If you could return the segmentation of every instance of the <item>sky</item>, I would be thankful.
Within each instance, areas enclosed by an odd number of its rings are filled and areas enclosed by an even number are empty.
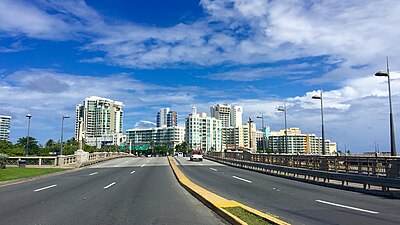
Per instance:
[[[51,1],[47,0],[1,0],[0,5],[0,115],[12,115],[10,140],[14,142],[27,135],[27,112],[32,114],[30,134],[44,144],[48,139],[59,140],[62,115],[71,115],[70,119],[64,120],[65,138],[73,137],[74,128],[75,106],[90,96],[100,96],[124,102],[124,129],[153,127],[157,112],[163,106],[178,112],[178,123],[183,124],[193,105],[209,115],[209,107],[219,103],[244,106],[244,120],[251,116],[260,129],[262,120],[255,118],[263,113],[266,124],[276,131],[284,128],[283,114],[275,109],[285,103],[287,107],[287,127],[298,127],[305,133],[313,133],[321,137],[320,102],[312,99],[323,88],[325,137],[337,143],[340,150],[348,149],[353,153],[370,152],[376,150],[389,151],[389,111],[387,78],[373,76],[377,71],[386,69],[386,56],[389,60],[394,118],[396,131],[396,142],[400,143],[400,0],[363,1],[311,0],[300,1],[292,0],[134,0],[86,0]]]

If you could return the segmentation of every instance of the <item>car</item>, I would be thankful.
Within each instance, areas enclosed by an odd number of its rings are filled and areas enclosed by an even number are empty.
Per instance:
[[[183,153],[182,152],[178,152],[177,155],[179,157],[183,157]]]
[[[201,151],[192,151],[192,153],[190,157],[190,161],[203,161],[203,156]]]

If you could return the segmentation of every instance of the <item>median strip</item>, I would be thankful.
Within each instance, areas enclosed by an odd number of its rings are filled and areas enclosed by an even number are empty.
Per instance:
[[[239,206],[239,211],[243,212],[247,215],[256,216],[254,217],[260,218],[268,224],[288,225],[289,224],[275,217],[264,213],[235,201],[226,199],[209,191],[190,181],[177,166],[173,158],[168,156],[169,163],[179,183],[187,190],[193,195],[207,206],[218,214],[226,220],[232,224],[255,224],[250,221],[246,222],[239,218],[242,215],[236,213],[237,209],[231,209]]]
[[[38,192],[44,190],[58,186],[55,184],[53,185],[52,185],[45,187],[34,190],[34,192]]]

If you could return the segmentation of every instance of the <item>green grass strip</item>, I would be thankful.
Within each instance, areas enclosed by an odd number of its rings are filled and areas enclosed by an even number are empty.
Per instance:
[[[225,207],[224,209],[231,213],[242,220],[243,221],[250,225],[266,225],[271,224],[263,218],[250,212],[249,212],[241,207]]]
[[[12,180],[15,179],[31,177],[57,172],[65,170],[66,169],[60,168],[29,168],[11,167],[7,167],[4,169],[0,169],[0,181]]]

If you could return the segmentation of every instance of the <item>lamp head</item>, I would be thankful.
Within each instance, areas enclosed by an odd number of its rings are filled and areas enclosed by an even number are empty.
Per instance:
[[[30,113],[25,116],[30,119],[32,116]]]
[[[312,96],[312,99],[321,99],[321,96],[315,95],[316,96]]]
[[[375,76],[379,76],[388,77],[389,75],[387,72],[383,71],[377,71],[379,72],[375,73]]]

